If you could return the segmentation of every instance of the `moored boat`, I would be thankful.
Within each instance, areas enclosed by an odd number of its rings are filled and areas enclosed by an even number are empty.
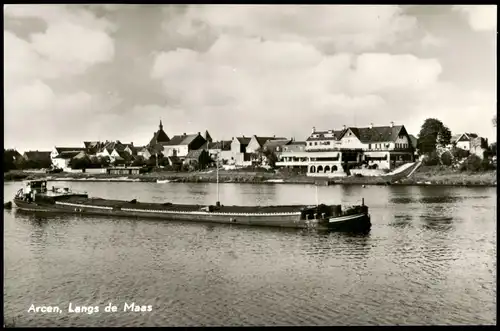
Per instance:
[[[27,211],[49,212],[114,216],[205,222],[277,227],[327,229],[339,231],[360,232],[368,231],[371,226],[368,208],[364,203],[342,210],[341,205],[330,205],[318,204],[314,206],[300,205],[260,206],[224,206],[218,202],[214,205],[205,205],[139,202],[135,199],[130,201],[90,198],[87,193],[72,192],[68,189],[58,189],[54,187],[48,191],[46,180],[30,181],[25,189],[19,190],[14,198],[14,203],[19,209]]]

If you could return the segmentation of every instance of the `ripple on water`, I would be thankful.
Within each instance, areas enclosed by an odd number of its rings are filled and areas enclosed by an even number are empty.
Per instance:
[[[494,189],[380,187],[364,189],[363,194],[370,207],[373,227],[369,235],[356,235],[199,224],[95,217],[37,217],[4,210],[5,267],[4,276],[4,308],[6,320],[15,318],[17,326],[219,326],[302,325],[489,324],[496,323],[496,193]],[[93,190],[96,196],[124,198],[135,196],[142,201],[154,200],[203,203],[213,200],[215,187],[211,185],[156,185],[144,183],[75,183],[75,188]],[[221,199],[229,204],[256,204],[259,200],[271,203],[300,203],[297,197],[314,200],[315,187],[288,185],[269,187],[227,184],[221,187]],[[81,315],[59,314],[55,316],[26,314],[29,303],[59,304],[65,308],[69,302],[104,305],[111,301],[119,305],[133,301],[154,306],[154,312],[135,314],[128,313]],[[358,200],[361,188],[320,187],[320,196],[347,204]],[[18,187],[5,184],[4,194],[13,195]]]

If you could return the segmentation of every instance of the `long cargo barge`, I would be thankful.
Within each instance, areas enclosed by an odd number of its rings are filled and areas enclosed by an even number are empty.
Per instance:
[[[196,222],[204,222],[294,228],[313,228],[323,230],[345,231],[352,232],[365,232],[370,230],[371,226],[368,208],[364,203],[342,210],[342,205],[328,205],[320,204],[315,206],[301,205],[259,206],[224,206],[217,202],[215,205],[205,205],[139,202],[135,200],[128,201],[97,198],[89,198],[87,193],[75,193],[66,189],[62,190],[58,189],[47,190],[47,181],[40,180],[28,182],[26,190],[20,189],[14,198],[14,202],[17,208],[25,211],[80,214],[126,217],[147,218]]]

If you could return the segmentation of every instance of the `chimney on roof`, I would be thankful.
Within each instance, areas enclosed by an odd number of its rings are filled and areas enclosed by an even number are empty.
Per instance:
[[[346,130],[346,125],[343,125],[343,130]]]
[[[394,122],[392,121],[391,120],[390,125],[391,128],[394,127]]]
[[[370,123],[370,129],[373,129],[373,123]]]
[[[277,137],[275,136],[277,135],[273,135],[273,138]]]
[[[184,135],[186,135],[185,131],[183,134]]]
[[[312,129],[312,133],[315,133],[316,131],[315,127],[313,125]]]

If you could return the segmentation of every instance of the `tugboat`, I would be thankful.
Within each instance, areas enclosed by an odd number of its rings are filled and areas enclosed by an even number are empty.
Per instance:
[[[14,203],[21,210],[39,212],[64,213],[144,218],[233,224],[293,228],[311,228],[321,230],[328,230],[354,232],[368,232],[371,227],[370,216],[368,212],[368,207],[364,205],[364,198],[361,204],[342,210],[341,205],[332,205],[316,204],[315,206],[301,205],[263,206],[222,206],[218,200],[215,205],[203,205],[137,202],[137,200],[126,201],[97,198],[89,198],[87,193],[72,192],[68,188],[62,189],[53,187],[49,191],[45,180],[29,181],[25,188],[19,189],[14,198]]]

